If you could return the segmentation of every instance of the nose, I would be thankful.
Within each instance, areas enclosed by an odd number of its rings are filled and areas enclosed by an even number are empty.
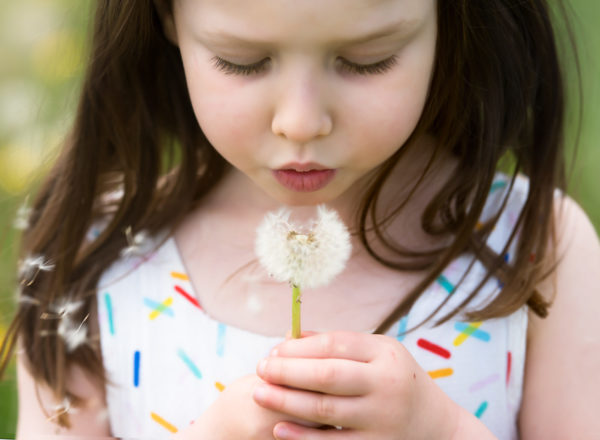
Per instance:
[[[332,117],[328,108],[325,97],[317,80],[307,75],[282,84],[282,91],[277,98],[272,123],[272,132],[276,135],[298,144],[305,144],[317,138],[329,135],[332,129]]]

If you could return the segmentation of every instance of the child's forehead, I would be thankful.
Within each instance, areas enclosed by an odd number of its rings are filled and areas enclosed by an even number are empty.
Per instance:
[[[179,18],[184,21],[189,28],[200,31],[232,33],[242,35],[248,32],[256,34],[258,39],[263,36],[265,40],[285,34],[298,35],[309,33],[316,37],[322,35],[341,40],[355,35],[374,33],[379,30],[396,26],[398,29],[414,27],[435,13],[435,0],[251,0],[175,0],[175,8],[179,10]]]

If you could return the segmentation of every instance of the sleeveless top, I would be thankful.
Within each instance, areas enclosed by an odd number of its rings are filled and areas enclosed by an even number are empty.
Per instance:
[[[245,375],[254,373],[258,361],[267,356],[272,348],[285,339],[257,334],[217,321],[204,311],[196,296],[173,238],[167,237],[158,248],[143,256],[125,256],[113,263],[102,275],[97,286],[98,317],[103,361],[110,382],[106,390],[108,414],[113,436],[126,438],[165,439],[192,423],[217,397],[227,384]],[[500,439],[518,439],[517,418],[521,399],[526,345],[527,311],[525,306],[509,316],[480,322],[467,322],[458,316],[436,327],[432,321],[404,335],[406,329],[421,322],[449,295],[449,300],[436,317],[440,317],[460,303],[478,284],[487,271],[472,255],[464,254],[453,261],[417,301],[406,316],[390,328],[386,335],[401,342],[421,366],[455,402],[476,416]],[[492,186],[480,221],[485,221],[497,213],[508,193],[507,205],[486,243],[498,254],[502,251],[527,197],[528,180],[520,175],[508,195],[509,178],[499,173]],[[469,307],[481,306],[491,300],[499,291],[499,281],[492,277],[484,286]],[[516,248],[515,240],[504,257],[509,263]],[[466,277],[455,290],[466,271]]]

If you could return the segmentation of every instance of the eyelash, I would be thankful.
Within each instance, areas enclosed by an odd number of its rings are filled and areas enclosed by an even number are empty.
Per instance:
[[[339,68],[344,72],[352,74],[363,75],[382,74],[390,70],[397,63],[398,57],[395,55],[391,57],[373,64],[364,65],[351,62],[342,58],[338,58],[341,62]],[[221,71],[228,75],[234,75],[249,76],[263,72],[270,61],[270,58],[265,58],[256,63],[245,65],[235,64],[216,56],[212,58],[214,66]]]

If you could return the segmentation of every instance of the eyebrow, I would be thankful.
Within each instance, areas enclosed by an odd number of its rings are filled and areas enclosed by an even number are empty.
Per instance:
[[[342,38],[338,38],[331,41],[332,44],[341,45],[355,45],[372,41],[400,34],[404,35],[411,31],[420,21],[412,19],[404,19],[370,33],[359,36],[346,39]],[[231,43],[243,46],[272,46],[271,42],[264,40],[248,38],[228,33],[214,32],[207,31],[202,34],[215,43]]]

